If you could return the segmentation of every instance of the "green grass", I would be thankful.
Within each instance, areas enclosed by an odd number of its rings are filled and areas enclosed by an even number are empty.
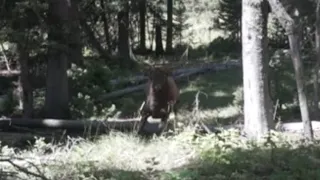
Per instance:
[[[309,144],[300,140],[296,136],[274,133],[269,137],[256,142],[249,141],[239,136],[239,130],[224,131],[219,136],[213,135],[208,135],[196,138],[191,131],[185,131],[176,136],[168,138],[162,137],[144,141],[132,134],[113,133],[109,135],[101,136],[97,141],[93,142],[81,139],[69,139],[67,145],[61,145],[45,144],[40,138],[34,147],[26,151],[18,152],[6,147],[2,147],[2,158],[10,157],[13,163],[21,167],[52,180],[82,179],[91,180],[102,179],[123,180],[158,179],[165,180],[228,179],[272,179],[276,180],[289,179],[320,179],[319,167],[320,163],[320,144],[316,142]],[[0,164],[2,171],[14,173],[17,178],[34,180],[34,175],[27,175],[24,171],[20,170],[3,160]],[[14,158],[23,158],[18,160]]]

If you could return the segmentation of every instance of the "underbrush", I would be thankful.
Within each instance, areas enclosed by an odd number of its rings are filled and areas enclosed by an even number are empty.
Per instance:
[[[302,178],[313,179],[320,179],[320,172],[318,168],[320,164],[319,142],[310,143],[302,141],[296,137],[274,132],[268,137],[259,141],[250,141],[242,137],[237,129],[225,131],[218,135],[208,135],[202,136],[196,135],[191,131],[187,130],[173,137],[155,137],[149,140],[143,140],[132,134],[113,133],[99,138],[94,142],[81,139],[69,139],[67,144],[61,145],[46,144],[39,138],[34,147],[18,153],[7,147],[2,147],[1,170],[10,173],[17,178],[28,179],[86,179],[90,180],[101,179],[160,179],[164,180],[183,179],[298,179]],[[9,156],[14,166],[3,159]]]

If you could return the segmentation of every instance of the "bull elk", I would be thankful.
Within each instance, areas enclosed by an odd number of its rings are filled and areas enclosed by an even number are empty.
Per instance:
[[[141,118],[138,130],[138,134],[141,134],[144,126],[147,121],[148,117],[157,118],[162,118],[159,126],[160,131],[156,134],[160,136],[167,127],[168,123],[168,119],[171,112],[173,112],[176,118],[177,113],[177,109],[176,105],[179,101],[178,99],[180,94],[179,89],[176,84],[172,74],[171,70],[163,67],[152,67],[148,69],[146,74],[148,78],[148,81],[145,90],[146,98],[141,108],[140,112]]]

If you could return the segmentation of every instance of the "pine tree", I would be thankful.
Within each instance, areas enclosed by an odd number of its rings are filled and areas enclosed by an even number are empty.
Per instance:
[[[230,37],[236,41],[240,42],[241,18],[241,0],[219,0],[219,11],[218,15],[214,20],[215,23],[214,28],[220,29],[230,33]]]

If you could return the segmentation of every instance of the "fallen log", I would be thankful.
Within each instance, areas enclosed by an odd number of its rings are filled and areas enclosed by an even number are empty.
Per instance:
[[[227,69],[231,67],[237,66],[237,64],[230,64],[224,63],[220,64],[214,64],[199,68],[191,68],[188,72],[182,73],[180,75],[172,77],[179,82],[185,78],[191,76],[196,75],[210,71],[216,71],[223,70]],[[101,101],[113,98],[116,98],[124,95],[142,90],[146,85],[146,83],[136,86],[132,87],[130,87],[119,90],[100,96],[100,98],[95,101],[97,102],[101,102]]]
[[[19,130],[20,132],[22,128],[39,129],[47,129],[45,128],[54,129],[66,129],[70,132],[74,131],[79,133],[83,132],[87,132],[102,133],[108,132],[111,130],[128,131],[132,131],[136,127],[139,122],[138,118],[134,119],[118,120],[120,119],[106,120],[74,120],[52,119],[39,119],[17,118],[4,118],[0,120],[0,129],[5,132],[10,131],[8,132]],[[150,121],[146,125],[144,130],[148,133],[154,133],[158,131],[157,125],[154,121]]]
[[[11,77],[20,75],[20,71],[18,70],[1,70],[0,73],[0,77]]]
[[[85,132],[97,134],[102,134],[110,132],[112,130],[124,131],[131,132],[136,129],[140,119],[136,118],[124,120],[119,119],[97,120],[73,120],[51,119],[39,119],[17,118],[13,118],[11,119],[8,118],[0,120],[0,129],[2,129],[2,132],[21,132],[21,129],[26,128],[32,129],[53,130],[64,129],[69,132],[75,132],[79,134]],[[277,130],[283,132],[292,132],[296,133],[303,132],[303,126],[302,122],[289,122],[281,124]],[[148,134],[157,133],[159,130],[158,125],[161,120],[150,118],[146,124],[143,130]],[[219,127],[210,125],[206,125],[206,131],[213,132],[218,132],[220,128],[220,130],[227,130],[233,128],[243,130],[243,124],[238,124],[234,125],[228,125]],[[320,121],[312,121],[312,127],[314,131],[320,131]],[[169,121],[169,128],[172,126],[171,121]]]

